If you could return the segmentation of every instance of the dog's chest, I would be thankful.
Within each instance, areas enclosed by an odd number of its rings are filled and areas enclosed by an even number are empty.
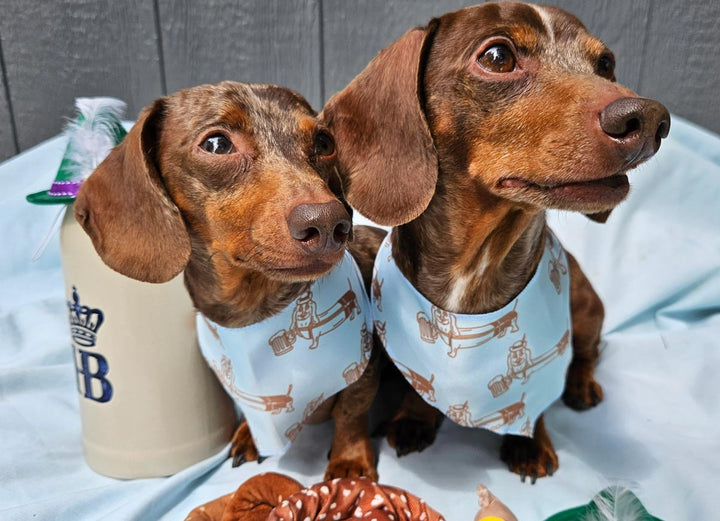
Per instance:
[[[305,422],[322,402],[358,379],[368,363],[372,347],[372,323],[370,307],[358,268],[348,252],[342,262],[330,273],[317,281],[280,313],[260,322],[241,328],[223,328],[199,314],[197,318],[198,336],[202,353],[246,419],[260,454],[266,456],[282,453],[296,437]]]
[[[549,232],[543,256],[533,277],[516,298],[503,308],[491,313],[472,315],[451,313],[432,304],[407,281],[393,261],[388,240],[382,246],[377,257],[373,294],[373,310],[376,327],[389,355],[408,381],[425,400],[458,424],[487,429],[506,434],[532,435],[535,420],[563,391],[566,371],[571,358],[570,283],[566,256],[558,240]]]

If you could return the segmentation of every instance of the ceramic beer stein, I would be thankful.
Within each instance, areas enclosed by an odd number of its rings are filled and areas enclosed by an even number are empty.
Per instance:
[[[197,345],[194,309],[180,276],[163,285],[135,281],[111,270],[99,258],[89,238],[74,218],[71,206],[67,211],[61,229],[61,250],[73,353],[76,369],[85,456],[89,466],[101,474],[122,478],[162,476],[172,474],[217,452],[230,441],[235,424],[235,412],[231,401],[205,362]]]
[[[82,182],[126,134],[119,118],[124,110],[124,103],[110,98],[82,98],[77,100],[78,115],[66,132],[68,144],[55,180],[49,190],[29,195],[28,202],[61,205],[60,239],[70,333],[79,399],[84,453],[89,466],[103,475],[120,478],[140,478],[170,475],[214,454],[229,442],[236,424],[234,405],[205,362],[198,347],[195,325],[195,311],[180,276],[164,284],[143,283],[126,277],[107,267],[97,254],[90,239],[74,218],[72,204]]]

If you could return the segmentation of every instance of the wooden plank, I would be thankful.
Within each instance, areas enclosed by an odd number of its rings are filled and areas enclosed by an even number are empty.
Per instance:
[[[64,0],[53,2],[38,0],[4,0],[0,25],[9,88],[20,148],[25,149],[57,133],[62,129],[64,118],[74,115],[74,98],[84,96],[114,96],[128,102],[128,118],[135,118],[140,109],[162,93],[153,7],[152,2],[139,0]]]
[[[716,0],[689,0],[684,2],[653,2],[650,16],[649,37],[643,58],[641,82],[639,92],[643,95],[657,99],[665,104],[671,112],[687,118],[720,134],[720,104],[717,99],[720,88],[720,3]]]
[[[379,51],[413,27],[426,24],[432,17],[470,5],[478,3],[477,1],[449,0],[436,1],[428,0],[359,0],[350,2],[345,0],[323,0],[324,58],[324,78],[326,99],[349,83]]]
[[[19,152],[16,147],[14,135],[14,125],[12,121],[10,108],[6,94],[5,78],[6,78],[2,53],[2,46],[0,42],[0,163]]]
[[[280,0],[207,0],[202,2],[166,0],[160,0],[160,22],[164,53],[165,71],[168,92],[203,83],[214,83],[224,80],[231,80],[256,83],[273,83],[294,89],[306,97],[311,104],[318,109],[321,100],[320,53],[320,5],[318,0],[298,0],[291,2]]]

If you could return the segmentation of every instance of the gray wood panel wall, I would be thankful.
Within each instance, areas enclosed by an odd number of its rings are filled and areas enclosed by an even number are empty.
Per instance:
[[[128,0],[117,2],[112,0],[92,1],[66,0],[53,2],[0,0],[0,33],[7,83],[19,149],[23,150],[50,136],[57,134],[63,124],[63,118],[73,115],[74,98],[81,96],[114,96],[126,100],[133,115],[145,104],[163,93],[152,2]]]
[[[262,83],[275,83],[290,87],[304,95],[314,107],[321,105],[321,35],[320,4],[318,0],[227,0],[193,1],[159,0],[160,33],[164,58],[164,67],[168,92],[203,83],[214,83],[228,79]]]
[[[73,115],[73,98],[80,96],[110,95],[128,102],[128,118],[134,118],[141,108],[157,97],[187,86],[227,79],[276,83],[298,90],[316,107],[351,80],[378,51],[413,26],[426,23],[432,16],[478,2],[472,0],[7,0],[0,0],[0,161],[60,132],[64,119]],[[661,100],[675,113],[720,133],[720,103],[715,102],[720,90],[720,0],[548,0],[577,14],[591,31],[605,41],[617,54],[618,79],[641,94]]]
[[[18,151],[18,147],[16,141],[16,136],[14,135],[15,127],[14,123],[11,118],[11,112],[8,101],[5,78],[6,76],[4,65],[0,59],[0,76],[3,80],[3,84],[0,90],[0,161],[5,158],[9,157]],[[0,56],[2,56],[2,49],[0,45]]]

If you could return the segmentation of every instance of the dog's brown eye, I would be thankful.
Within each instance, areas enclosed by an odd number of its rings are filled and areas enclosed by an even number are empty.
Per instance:
[[[233,150],[233,144],[229,138],[222,134],[213,134],[204,140],[200,147],[207,152],[215,154],[230,154]]]
[[[597,62],[596,69],[597,74],[601,76],[606,78],[610,78],[614,77],[614,73],[615,63],[613,55],[608,53],[601,55]]]
[[[515,68],[516,63],[514,54],[510,48],[504,44],[495,44],[485,50],[477,59],[479,65],[490,72],[503,73],[512,72]]]
[[[324,157],[330,157],[334,155],[335,151],[335,146],[333,138],[326,132],[320,132],[316,133],[315,140],[315,144],[314,151],[316,155]]]

